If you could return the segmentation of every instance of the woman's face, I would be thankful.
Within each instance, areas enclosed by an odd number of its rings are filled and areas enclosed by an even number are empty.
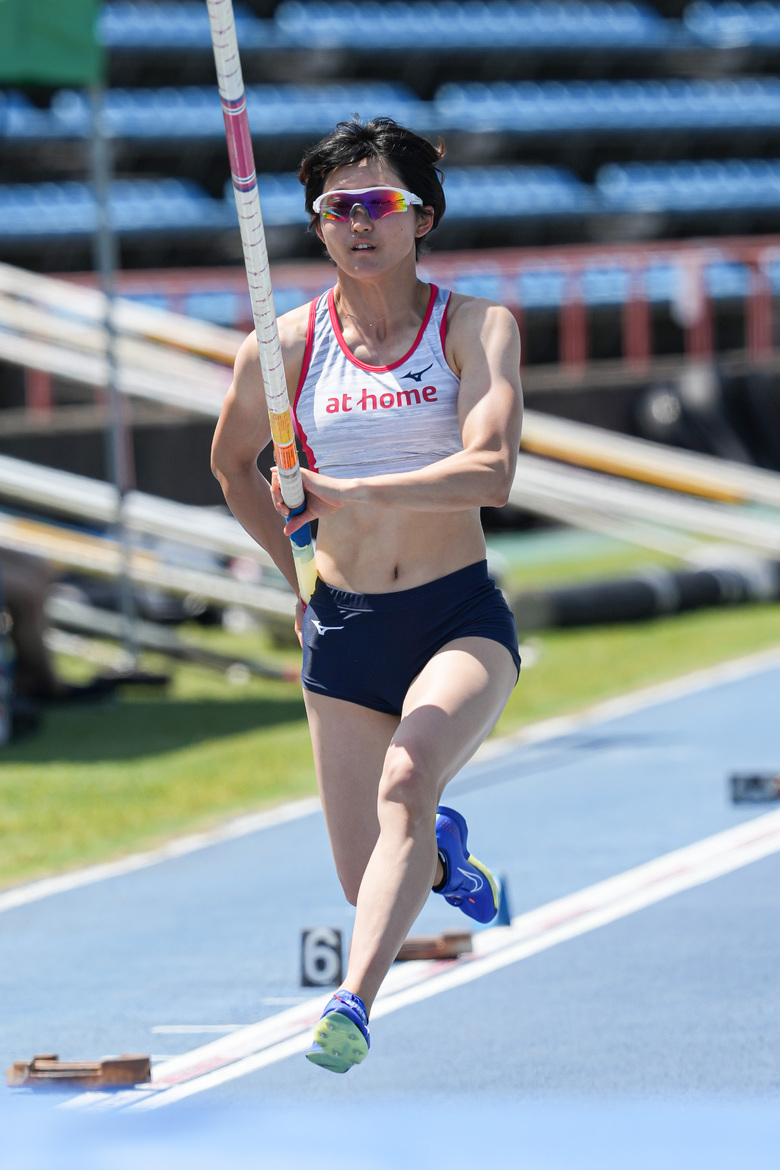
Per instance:
[[[433,223],[433,208],[425,207],[387,215],[373,221],[362,208],[356,207],[348,221],[318,219],[315,229],[337,266],[351,276],[374,276],[395,266],[410,255],[414,262],[416,240],[428,233]],[[386,186],[404,189],[405,183],[385,160],[373,158],[333,170],[326,179],[324,192]]]

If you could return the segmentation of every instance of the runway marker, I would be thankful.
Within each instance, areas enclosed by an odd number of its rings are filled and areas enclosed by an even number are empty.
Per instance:
[[[392,969],[372,1010],[372,1021],[407,1006],[477,980],[493,972],[634,913],[646,907],[780,851],[780,809],[694,843],[514,918],[509,927],[497,927],[475,934],[473,953],[454,961],[426,961],[409,963]],[[88,1093],[63,1104],[67,1108],[129,1109],[143,1111],[165,1106],[241,1077],[308,1049],[311,1031],[331,993],[324,995],[180,1056],[154,1069],[152,1085],[116,1094]]]
[[[338,987],[342,981],[343,965],[343,945],[342,932],[339,928],[321,927],[303,929],[301,936],[301,986],[306,987]]]

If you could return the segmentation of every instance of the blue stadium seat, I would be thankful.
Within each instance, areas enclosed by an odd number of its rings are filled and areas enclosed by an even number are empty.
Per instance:
[[[0,134],[5,134],[9,116],[13,113],[23,113],[32,108],[31,104],[28,98],[20,92],[13,90],[0,90]]]
[[[195,48],[211,49],[210,25],[205,0],[115,0],[102,6],[99,17],[98,34],[103,45],[110,49],[143,49],[155,51],[178,49],[184,51]],[[234,8],[237,35],[242,48],[276,47],[275,24],[271,21],[261,21],[243,5],[237,3]]]
[[[705,0],[698,0],[684,11],[684,23],[689,32],[700,42],[722,48],[730,48],[754,45],[759,46],[780,46],[780,4],[764,2],[748,3],[729,2],[713,4]]]
[[[672,27],[650,7],[625,0],[609,3],[599,0],[519,0],[444,0],[440,3],[369,0],[342,0],[333,4],[300,0],[286,0],[276,11],[276,24],[291,42],[310,47],[469,48],[489,46],[570,47],[655,47],[667,44],[677,36]]]
[[[116,180],[111,187],[110,206],[112,225],[122,235],[164,231],[168,234],[193,230],[230,227],[233,221],[228,209],[222,202],[211,198],[198,183],[182,179],[157,180]],[[91,233],[96,225],[96,209],[93,191],[88,184],[69,181],[54,183],[0,185],[0,238],[23,238],[79,236]]]
[[[247,105],[252,133],[264,136],[323,133],[356,112],[364,119],[384,113],[420,130],[511,131],[517,134],[592,130],[636,132],[641,130],[764,127],[780,127],[780,78],[715,81],[519,82],[448,84],[441,87],[432,102],[420,102],[408,87],[395,83],[331,83],[315,86],[288,84],[254,86],[247,89]],[[119,137],[141,140],[219,138],[225,133],[217,92],[213,85],[140,89],[112,89],[106,94],[105,115],[110,132]],[[18,102],[0,110],[0,132],[11,138],[58,138],[88,135],[91,124],[90,102],[82,91],[62,90],[54,94],[50,110],[37,110]]]
[[[565,273],[561,270],[550,268],[551,269],[525,270],[518,275],[517,284],[517,296],[519,304],[527,310],[556,308],[563,302],[566,279]]]
[[[38,137],[42,133],[46,135],[51,121],[49,111],[36,108],[26,95],[14,90],[0,90],[0,137]]]
[[[601,263],[597,262],[587,265],[581,274],[580,289],[583,300],[588,307],[609,306],[620,306],[628,300],[632,291],[632,279],[629,269],[606,259]],[[520,272],[517,277],[516,290],[518,301],[526,310],[543,309],[559,309],[566,295],[567,275],[563,269],[548,268],[536,270],[530,269]],[[704,272],[705,287],[709,296],[715,299],[722,299],[745,296],[749,288],[749,271],[744,265],[725,261],[708,264]],[[671,304],[679,296],[685,275],[682,266],[666,260],[650,261],[645,274],[645,296],[651,303]],[[778,264],[777,280],[780,287],[780,264]]]
[[[746,296],[750,288],[750,274],[747,266],[739,263],[722,261],[710,264],[705,268],[705,287],[710,297],[715,299],[742,298]]]
[[[349,119],[356,110],[363,118],[384,114],[411,121],[422,130],[432,121],[430,104],[418,102],[413,92],[401,84],[381,83],[346,83],[312,86],[285,84],[248,87],[246,92],[248,114],[253,135],[269,135],[298,133],[317,134],[327,132],[338,120]],[[107,127],[114,136],[132,139],[223,138],[224,124],[216,85],[139,89],[112,89],[106,92],[104,110]],[[78,90],[59,90],[53,97],[50,111],[38,111],[44,118],[46,127],[38,132],[49,137],[82,136],[90,132],[91,112],[88,97]],[[24,128],[20,126],[13,136],[23,136]]]
[[[593,206],[591,190],[572,173],[563,167],[534,166],[478,167],[447,170],[444,189],[447,203],[447,215],[451,218],[491,218],[567,214],[591,211]]]
[[[709,81],[701,80],[642,81],[449,83],[439,88],[433,100],[442,128],[466,130],[510,130],[516,133],[565,132],[588,130],[635,130],[726,128],[780,125],[780,78]]]
[[[639,211],[698,212],[720,210],[780,208],[780,162],[772,160],[727,160],[665,164],[657,163],[611,164],[601,168],[596,177],[596,190],[609,209],[622,211]]]
[[[500,300],[504,285],[501,275],[495,272],[478,270],[469,272],[453,281],[452,286],[453,291],[465,295],[483,297],[494,300]]]

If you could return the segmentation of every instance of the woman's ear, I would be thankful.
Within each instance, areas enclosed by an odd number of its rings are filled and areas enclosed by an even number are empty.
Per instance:
[[[432,206],[427,205],[418,209],[416,230],[415,231],[415,238],[420,239],[430,232],[433,226],[434,210]]]

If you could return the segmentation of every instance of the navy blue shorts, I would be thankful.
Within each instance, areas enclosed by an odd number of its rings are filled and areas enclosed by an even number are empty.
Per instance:
[[[384,594],[359,594],[336,589],[319,580],[304,617],[302,682],[305,689],[398,716],[412,682],[437,651],[455,639],[472,636],[487,638],[506,646],[520,672],[517,633],[513,615],[482,561],[416,588]]]

